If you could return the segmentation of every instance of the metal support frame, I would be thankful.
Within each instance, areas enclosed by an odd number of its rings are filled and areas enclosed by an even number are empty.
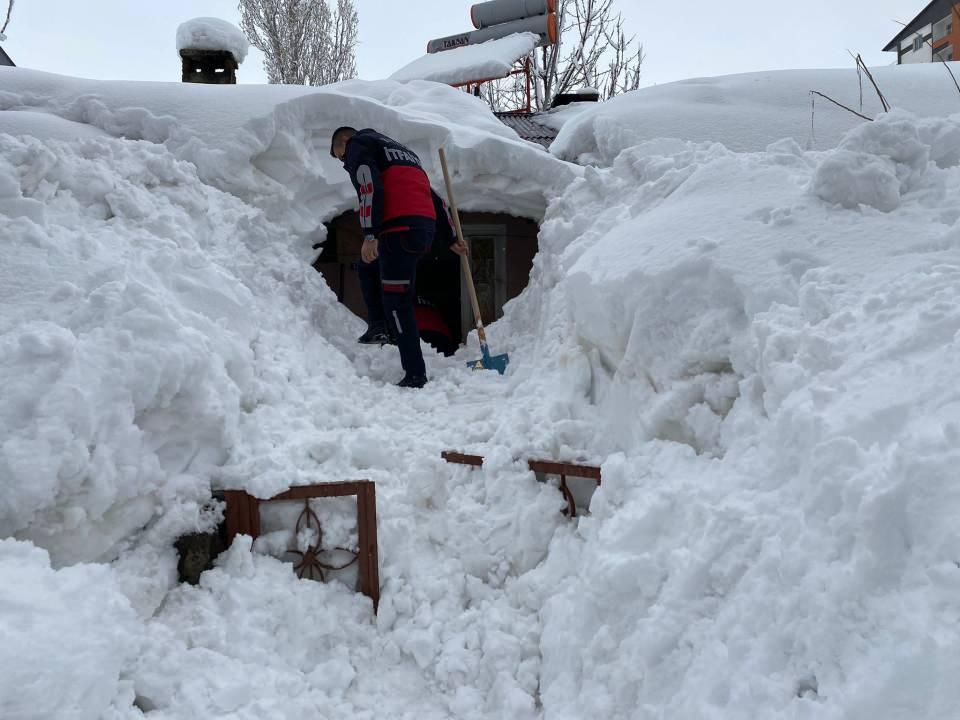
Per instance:
[[[542,475],[555,475],[560,477],[559,489],[567,503],[567,508],[562,512],[570,518],[577,517],[577,506],[573,495],[567,483],[567,477],[574,477],[594,480],[599,488],[602,480],[601,468],[597,466],[558,462],[544,459],[529,459],[527,465],[532,472]],[[482,467],[485,457],[478,455],[466,454],[454,451],[445,451],[441,453],[442,459],[451,464],[459,464],[474,467]]]
[[[601,485],[601,467],[556,462],[547,460],[532,459],[528,461],[528,466],[531,471],[545,475],[558,475],[560,479],[560,490],[567,502],[567,508],[562,512],[572,518],[577,516],[577,507],[574,497],[567,484],[567,477],[577,477],[595,480],[597,486]]]
[[[526,102],[525,107],[520,110],[529,114],[532,112],[532,64],[529,55],[524,58],[522,67],[510,71],[507,75],[500,78],[487,78],[451,85],[455,88],[464,88],[467,93],[479,96],[479,92],[482,85],[489,82],[521,74],[525,74],[526,86]]]
[[[297,520],[297,531],[304,525],[314,525],[320,530],[319,521],[309,506],[309,499],[355,496],[357,504],[358,536],[358,551],[355,558],[345,565],[335,565],[320,561],[322,531],[318,532],[318,541],[304,553],[290,551],[300,556],[300,560],[295,566],[299,578],[307,575],[312,578],[315,571],[324,579],[323,569],[334,570],[346,567],[354,562],[358,563],[361,592],[371,599],[376,614],[380,597],[377,532],[375,484],[368,480],[324,483],[294,487],[283,493],[267,499],[257,498],[241,490],[225,490],[226,509],[225,520],[228,546],[238,534],[246,534],[255,539],[261,534],[260,505],[264,503],[297,500],[303,500],[305,507]]]

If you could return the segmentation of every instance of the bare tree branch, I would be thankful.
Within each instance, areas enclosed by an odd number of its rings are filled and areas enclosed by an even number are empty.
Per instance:
[[[6,33],[5,32],[10,23],[13,8],[15,4],[15,0],[9,0],[5,21],[2,27],[0,27],[0,34]]]
[[[253,46],[262,51],[266,57],[264,63],[270,83],[317,85],[326,85],[356,76],[355,48],[357,40],[358,17],[353,0],[337,0],[335,10],[331,10],[326,0],[240,0],[241,26]]]
[[[872,74],[862,59],[861,55],[857,53],[856,60],[859,69],[860,67],[868,78],[873,86],[881,102],[884,112],[889,112],[891,106],[890,106],[875,80]]]
[[[873,121],[873,118],[864,115],[818,91],[811,90],[811,95],[815,95],[825,99],[837,106],[867,121]]]
[[[584,86],[591,86],[597,89],[602,99],[638,88],[644,55],[643,46],[625,32],[623,17],[614,9],[614,0],[558,0],[559,42],[539,49],[532,54],[533,76],[533,106],[536,110],[549,108],[556,96]],[[482,93],[495,110],[513,109],[525,105],[525,80],[517,75],[506,79],[484,84]]]

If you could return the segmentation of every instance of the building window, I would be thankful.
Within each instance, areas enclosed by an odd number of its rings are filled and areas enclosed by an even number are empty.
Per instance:
[[[913,49],[912,47],[913,52],[918,52],[922,49],[923,45],[923,38],[919,35],[914,38],[913,43]]]
[[[937,58],[942,60],[948,62],[952,61],[954,57],[954,52],[952,46],[948,45],[937,52]]]

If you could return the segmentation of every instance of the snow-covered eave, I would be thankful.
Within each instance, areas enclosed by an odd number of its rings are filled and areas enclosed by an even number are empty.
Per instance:
[[[447,150],[457,200],[464,210],[499,212],[536,220],[542,219],[549,199],[582,173],[580,168],[550,155],[504,126],[481,100],[446,86],[431,82],[351,81],[318,88],[266,85],[207,86],[185,83],[129,82],[94,82],[23,69],[5,68],[4,94],[0,94],[0,108],[48,113],[99,128],[114,136],[162,143],[178,157],[193,164],[202,180],[237,196],[304,233],[317,227],[334,204],[343,212],[356,202],[350,181],[339,162],[329,156],[329,136],[337,126],[373,127],[409,145],[420,157],[436,191],[445,195],[438,155],[439,147]]]

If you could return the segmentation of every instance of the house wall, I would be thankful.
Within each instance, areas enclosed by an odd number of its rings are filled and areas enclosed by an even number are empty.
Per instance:
[[[957,16],[960,11],[960,4],[958,4],[955,11],[941,21],[941,23],[946,22],[951,26],[950,32],[944,36],[933,41],[933,50],[936,52],[948,51],[947,59],[951,60],[960,58],[960,17]],[[934,25],[935,35],[940,34],[936,32],[938,23]]]
[[[928,42],[932,40],[932,25],[928,24],[914,34],[905,39],[900,43],[899,62],[901,64],[929,63],[933,60],[932,51]],[[922,44],[919,50],[914,50],[914,42],[917,37],[922,38]]]

